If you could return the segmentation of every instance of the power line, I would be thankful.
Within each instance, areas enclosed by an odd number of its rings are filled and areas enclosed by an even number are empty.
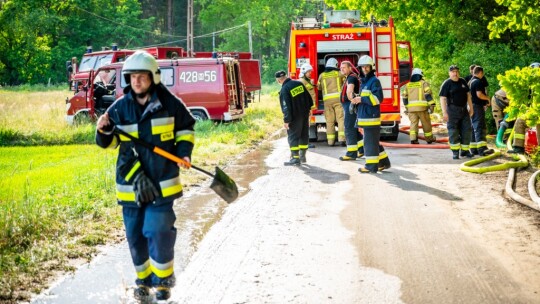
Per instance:
[[[76,8],[84,12],[92,15],[99,18],[115,24],[118,25],[130,28],[136,30],[148,33],[159,36],[164,36],[181,38],[185,38],[187,36],[183,36],[164,34],[157,34],[154,32],[141,29],[125,24],[121,23],[115,21],[86,10],[81,8],[77,6],[73,6]]]

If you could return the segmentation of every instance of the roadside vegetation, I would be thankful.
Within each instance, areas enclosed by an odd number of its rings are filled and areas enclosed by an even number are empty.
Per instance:
[[[101,149],[94,144],[94,123],[84,123],[77,126],[68,126],[64,121],[65,99],[71,93],[65,89],[38,92],[31,89],[0,89],[0,302],[13,302],[28,299],[31,292],[38,292],[55,272],[73,270],[74,261],[88,260],[98,251],[96,246],[118,241],[123,239],[121,212],[115,200],[115,180],[114,173],[117,151]],[[264,94],[248,107],[246,116],[242,121],[230,123],[218,123],[210,121],[196,122],[196,144],[192,161],[201,167],[219,165],[226,169],[227,164],[280,128],[282,120],[277,100],[274,86],[264,89],[270,94]],[[206,177],[191,171],[183,171],[182,180],[187,189]]]

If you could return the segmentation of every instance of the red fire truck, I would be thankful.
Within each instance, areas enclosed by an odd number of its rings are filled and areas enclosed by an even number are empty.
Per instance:
[[[162,60],[158,60],[161,73],[161,81],[169,90],[182,99],[195,118],[202,120],[207,119],[229,121],[244,117],[245,95],[240,66],[238,60],[228,57],[220,58],[186,58]],[[118,62],[103,66],[96,70],[90,70],[88,78],[91,80],[90,84],[70,98],[66,99],[66,119],[68,123],[72,124],[79,119],[95,118],[103,113],[115,100],[123,95],[123,90],[127,85],[121,74],[123,62]]]
[[[75,57],[66,62],[66,66],[71,90],[77,92],[88,83],[89,73],[92,70],[96,70],[108,64],[124,61],[129,55],[133,54],[137,50],[125,49],[118,49],[117,45],[113,44],[111,48],[104,47],[102,51],[92,52],[92,46],[88,46],[86,52],[82,57],[80,64],[77,64],[77,58]],[[158,59],[176,58],[185,57],[187,53],[180,47],[148,47],[150,48],[142,48]]]
[[[291,27],[289,59],[289,73],[292,79],[298,78],[300,67],[306,62],[311,64],[313,68],[312,76],[315,84],[319,75],[324,69],[327,59],[334,57],[340,62],[347,60],[355,65],[362,55],[370,55],[375,62],[376,74],[382,84],[384,95],[384,99],[381,104],[381,137],[385,137],[391,140],[397,140],[399,132],[400,114],[400,87],[409,81],[413,65],[409,42],[396,40],[393,19],[376,21],[372,16],[371,22],[360,22],[360,11],[324,11],[325,22],[314,18],[299,18],[298,22],[293,22]],[[325,125],[323,98],[318,95],[316,101],[317,107],[314,111],[310,127],[310,141],[317,140],[317,129]]]

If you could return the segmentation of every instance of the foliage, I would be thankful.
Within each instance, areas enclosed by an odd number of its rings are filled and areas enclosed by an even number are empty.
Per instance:
[[[499,75],[498,79],[501,84],[501,87],[505,90],[510,101],[509,106],[504,110],[508,113],[509,119],[522,118],[526,119],[527,125],[532,126],[536,125],[540,123],[540,69],[528,67],[522,68],[517,67],[517,68],[507,71],[504,75]]]
[[[540,43],[538,39],[540,36],[540,12],[538,9],[538,0],[495,0],[498,4],[506,8],[501,15],[497,16],[489,23],[488,28],[490,31],[490,38],[499,38],[508,31],[514,32],[525,31],[529,37],[534,38],[530,40],[536,52],[540,51]]]

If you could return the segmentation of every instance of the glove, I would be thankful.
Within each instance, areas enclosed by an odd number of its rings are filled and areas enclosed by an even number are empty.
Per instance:
[[[349,108],[349,112],[352,116],[352,114],[356,114],[357,112],[357,110],[358,104],[356,104],[350,103]]]
[[[434,113],[435,105],[431,105],[428,110],[429,115],[430,114]]]
[[[137,205],[140,206],[143,204],[149,203],[155,200],[155,198],[159,196],[159,192],[150,179],[142,171],[138,174],[137,174],[134,180],[133,189],[135,193]]]

